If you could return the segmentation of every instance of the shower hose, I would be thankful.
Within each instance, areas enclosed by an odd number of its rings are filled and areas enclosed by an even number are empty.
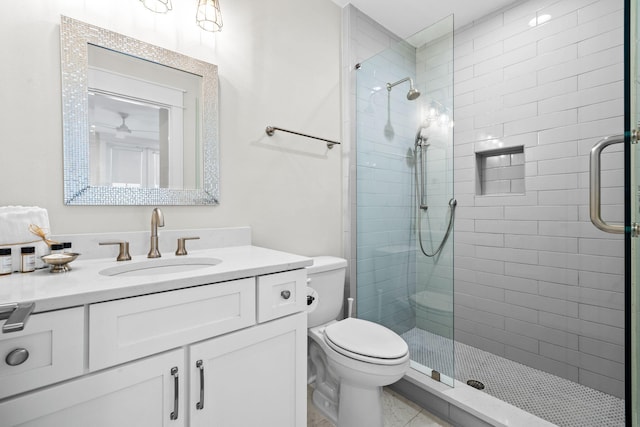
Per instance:
[[[451,198],[449,201],[449,219],[446,231],[444,236],[442,240],[436,250],[432,253],[428,253],[425,249],[423,244],[422,233],[422,228],[421,213],[422,209],[419,209],[418,216],[418,238],[421,250],[424,255],[428,257],[433,257],[437,255],[443,248],[449,236],[453,226],[456,206],[457,206],[457,202],[455,198]]]
[[[427,207],[420,202],[423,199],[422,194],[424,190],[423,186],[424,180],[419,183],[417,162],[414,169],[415,173],[416,191],[416,196],[418,207],[417,219],[418,227],[418,237],[420,248],[423,254],[428,257],[434,257],[440,253],[444,246],[451,232],[453,226],[457,202],[455,198],[451,198],[448,203],[449,207],[449,218],[447,228],[444,237],[435,251],[430,254],[424,247],[422,236],[422,223],[421,212],[427,210]],[[421,174],[424,169],[424,164],[421,170]],[[421,163],[423,160],[421,157]]]

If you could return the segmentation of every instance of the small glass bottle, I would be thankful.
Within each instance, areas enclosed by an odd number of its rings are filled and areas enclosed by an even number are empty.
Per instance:
[[[59,254],[63,253],[63,244],[59,243],[54,243],[50,245],[50,253],[53,254]]]
[[[13,270],[12,267],[12,263],[11,248],[0,248],[0,275],[4,275],[11,274]]]
[[[35,269],[35,247],[33,246],[21,247],[21,267],[20,271],[23,273],[33,272]]]
[[[72,243],[70,242],[63,242],[63,253],[71,253],[72,251]]]

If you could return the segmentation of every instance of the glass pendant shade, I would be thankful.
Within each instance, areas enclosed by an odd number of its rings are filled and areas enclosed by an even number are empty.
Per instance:
[[[198,0],[198,4],[196,16],[196,22],[201,28],[207,31],[214,32],[221,31],[223,24],[218,0]]]
[[[172,9],[171,0],[140,0],[146,8],[154,12],[159,13],[166,13]]]

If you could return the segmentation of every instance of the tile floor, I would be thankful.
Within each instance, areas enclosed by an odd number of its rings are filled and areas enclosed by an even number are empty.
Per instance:
[[[414,403],[408,400],[389,389],[384,389],[383,401],[384,427],[452,427],[450,424],[429,413]],[[309,385],[308,390],[308,402],[307,427],[334,427],[334,424],[322,416],[316,409],[311,402],[311,395],[312,389]]]
[[[624,400],[615,397],[576,383],[455,341],[455,375],[457,380],[465,383],[470,379],[481,381],[485,386],[484,392],[524,410],[561,427],[624,427]],[[402,335],[409,345],[412,358],[427,366],[444,366],[443,372],[453,371],[451,354],[453,347],[452,340],[415,328]],[[424,346],[427,341],[430,346]]]

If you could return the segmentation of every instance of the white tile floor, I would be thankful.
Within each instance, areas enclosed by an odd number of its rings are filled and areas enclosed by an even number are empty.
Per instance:
[[[384,427],[452,427],[450,424],[427,412],[417,405],[394,392],[385,388],[383,396]],[[334,424],[322,416],[315,408],[311,402],[310,397],[312,389],[308,387],[308,404],[307,427],[334,427]]]
[[[624,427],[624,400],[615,397],[576,383],[455,341],[455,375],[457,380],[466,383],[468,379],[480,380],[485,386],[484,392],[561,427]],[[412,358],[426,366],[445,366],[444,372],[451,371],[451,354],[453,347],[452,340],[415,328],[402,335],[409,345]],[[424,346],[427,341],[430,346]]]

